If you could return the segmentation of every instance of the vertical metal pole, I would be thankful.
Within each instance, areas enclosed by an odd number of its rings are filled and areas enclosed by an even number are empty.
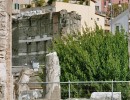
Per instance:
[[[69,100],[70,100],[70,79],[69,82],[69,92],[68,90],[69,94]]]
[[[110,22],[111,26],[110,24],[111,28],[111,33],[112,31],[112,12],[113,14],[112,7],[112,0],[111,1],[111,24]]]
[[[45,52],[43,56],[44,56],[44,60],[45,68],[43,65],[43,75],[44,73],[43,81],[46,82],[46,66],[47,68],[46,64],[46,60],[47,48],[47,41],[44,41],[44,50]],[[46,94],[46,86],[49,84],[43,84],[43,94],[44,98]]]
[[[128,19],[128,48],[129,60],[129,70],[130,68],[130,21],[129,23],[130,19],[130,0],[129,0],[128,5],[129,14]]]
[[[113,100],[113,79],[112,82],[112,93],[111,100]]]

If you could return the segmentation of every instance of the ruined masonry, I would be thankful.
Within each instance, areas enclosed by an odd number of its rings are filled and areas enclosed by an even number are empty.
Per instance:
[[[50,53],[46,55],[46,62],[47,60],[46,65],[46,82],[57,82],[57,83],[51,83],[46,85],[46,93],[45,98],[48,100],[60,100],[61,98],[60,93],[61,95],[60,90],[60,83],[59,84],[58,82],[60,82],[60,71],[59,59],[56,52],[52,52],[54,53]]]
[[[75,12],[68,12],[65,10],[61,10],[63,11],[57,12],[47,13],[38,15],[28,16],[23,16],[19,18],[15,19],[13,19],[13,42],[12,40],[13,48],[13,66],[22,66],[27,65],[25,66],[30,66],[32,62],[39,62],[40,66],[44,64],[45,57],[48,52],[48,50],[51,50],[52,48],[52,39],[62,35],[65,34],[74,32],[79,30],[81,25],[81,16],[79,15]]]
[[[11,27],[11,9],[12,9],[10,5],[11,5],[12,0],[0,0],[0,99],[3,100],[13,100],[13,82],[12,69],[11,71],[12,66],[11,61],[12,57],[10,56],[12,56],[11,51],[12,47],[11,43],[12,41],[11,36],[12,38],[11,32],[12,34]]]

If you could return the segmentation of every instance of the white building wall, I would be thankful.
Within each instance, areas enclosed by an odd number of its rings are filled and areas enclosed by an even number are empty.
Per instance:
[[[30,4],[32,0],[13,0],[13,3],[26,4]]]
[[[116,17],[118,18],[113,19],[112,24],[112,33],[115,34],[116,28],[116,26],[119,26],[119,31],[122,27],[125,31],[126,32],[128,33],[128,18],[129,20],[128,16],[129,16],[128,10],[126,11],[123,13],[121,13],[123,14]]]
[[[15,15],[15,13],[19,13],[20,11],[20,9],[24,8],[24,7],[20,5],[31,4],[32,0],[13,0],[12,9],[12,11]]]
[[[97,24],[100,28],[105,29],[105,16],[97,15],[95,13],[95,20]]]
[[[96,2],[95,6],[99,6],[99,10],[101,13],[101,8],[102,4],[101,6],[101,0],[96,0]]]
[[[92,6],[81,5],[77,4],[73,4],[61,2],[56,2],[56,11],[59,11],[63,9],[66,9],[68,12],[75,11],[80,15],[81,15],[81,25],[82,27],[86,27],[85,24],[86,23],[88,27],[93,29],[95,26],[95,20],[94,22],[95,18],[95,3],[94,2],[90,2],[90,5]]]

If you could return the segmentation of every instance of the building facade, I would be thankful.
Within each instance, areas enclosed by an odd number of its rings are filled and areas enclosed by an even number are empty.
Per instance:
[[[121,29],[125,29],[123,30],[128,33],[129,31],[129,23],[128,25],[129,17],[129,13],[128,8],[127,10],[123,12],[112,20],[112,32],[114,35],[115,31],[121,31]]]
[[[96,7],[95,5],[96,11],[97,11],[101,12],[106,13],[110,5],[108,4],[112,2],[112,4],[122,4],[127,3],[127,5],[129,0],[96,0]]]
[[[32,0],[13,0],[12,8],[13,10],[14,15],[15,13],[19,13],[20,11],[20,9],[22,9],[26,7],[27,5],[31,4]]]
[[[68,12],[73,11],[74,11],[81,15],[81,26],[85,28],[87,24],[87,27],[91,29],[92,31],[95,27],[95,21],[102,29],[106,29],[104,28],[105,26],[105,16],[101,16],[97,14],[95,14],[95,1],[91,0],[89,4],[89,5],[82,4],[84,5],[82,5],[70,3],[60,2],[56,2],[56,11],[61,11],[59,10],[66,9]],[[82,32],[82,29],[81,30]]]

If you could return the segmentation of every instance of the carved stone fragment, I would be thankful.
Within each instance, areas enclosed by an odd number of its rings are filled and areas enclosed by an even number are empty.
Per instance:
[[[60,96],[61,92],[60,94],[60,83],[53,83],[54,82],[60,82],[60,69],[59,60],[56,52],[52,52],[54,53],[50,53],[46,55],[47,60],[46,67],[46,82],[52,82],[51,84],[47,84],[46,87],[46,97],[45,95],[46,99],[51,100],[60,100],[61,97]]]

